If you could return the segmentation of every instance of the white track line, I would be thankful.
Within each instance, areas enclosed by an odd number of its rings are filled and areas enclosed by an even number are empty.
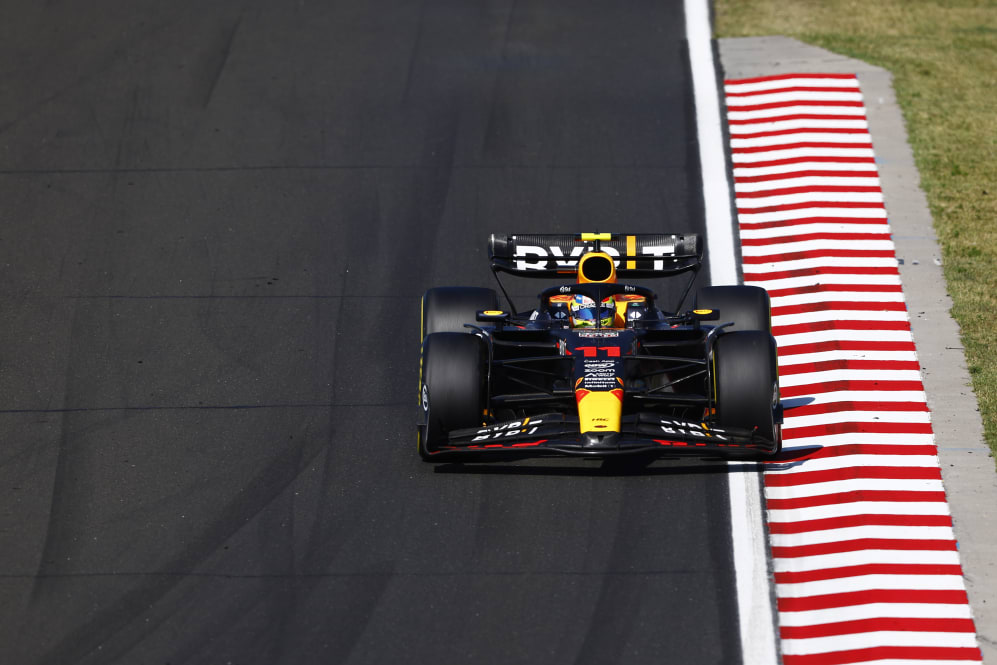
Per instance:
[[[702,175],[705,219],[708,243],[708,263],[713,285],[735,284],[739,282],[734,244],[734,222],[730,206],[731,186],[728,178],[719,93],[717,89],[717,72],[713,54],[712,31],[708,0],[683,0],[697,122],[698,143]],[[766,553],[767,549],[758,473],[731,472],[728,477],[734,564],[737,594],[740,639],[743,665],[770,665],[778,661],[774,610],[771,600]]]

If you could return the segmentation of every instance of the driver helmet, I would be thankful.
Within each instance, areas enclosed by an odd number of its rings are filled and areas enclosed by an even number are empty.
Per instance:
[[[595,327],[597,320],[602,327],[612,327],[614,322],[617,310],[615,300],[612,296],[606,298],[597,306],[592,298],[577,293],[569,304],[572,327]]]

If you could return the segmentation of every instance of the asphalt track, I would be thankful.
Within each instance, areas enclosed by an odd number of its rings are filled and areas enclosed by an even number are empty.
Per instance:
[[[572,461],[434,469],[415,455],[418,295],[434,284],[488,284],[484,241],[489,232],[703,231],[696,137],[680,2],[304,2],[100,0],[83,5],[6,0],[0,32],[0,474],[0,663],[739,663],[725,466],[672,460],[633,470]]]

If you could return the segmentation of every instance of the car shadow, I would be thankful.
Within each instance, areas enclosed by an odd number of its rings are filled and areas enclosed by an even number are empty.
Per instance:
[[[566,464],[560,465],[547,462],[539,464],[513,463],[448,463],[436,467],[434,472],[444,474],[541,476],[590,477],[667,476],[698,475],[723,475],[740,472],[757,472],[765,465],[755,461],[738,461],[729,463],[721,459],[677,459],[673,458],[649,460],[640,460],[620,458],[600,461],[598,466],[571,465],[575,461],[564,458]]]

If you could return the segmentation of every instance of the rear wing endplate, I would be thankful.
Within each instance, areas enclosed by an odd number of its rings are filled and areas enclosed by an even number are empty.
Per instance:
[[[583,233],[576,234],[492,234],[489,241],[489,253],[492,269],[525,277],[553,277],[576,274],[579,260],[586,252],[602,251],[615,258],[617,274],[622,277],[662,277],[698,269],[702,262],[703,250],[701,237],[697,234],[631,234]]]

